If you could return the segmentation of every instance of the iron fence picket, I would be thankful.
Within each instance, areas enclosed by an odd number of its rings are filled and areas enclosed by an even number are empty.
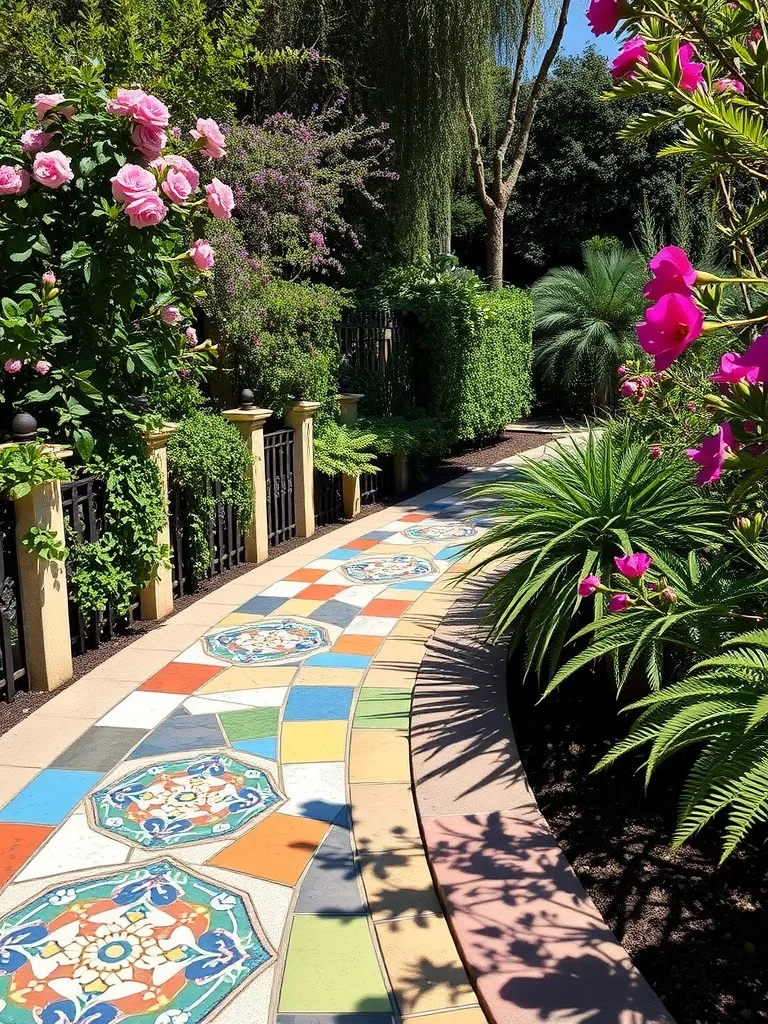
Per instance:
[[[265,433],[264,438],[266,483],[267,487],[267,515],[269,544],[274,546],[296,536],[296,523],[294,501],[293,463],[295,436],[293,428],[286,428]]]
[[[0,502],[0,696],[10,703],[17,691],[29,689],[26,667],[24,639],[15,538],[15,507],[13,502]]]

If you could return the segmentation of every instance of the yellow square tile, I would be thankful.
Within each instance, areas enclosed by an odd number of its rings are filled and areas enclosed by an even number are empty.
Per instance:
[[[260,667],[235,667],[227,669],[214,677],[195,692],[197,696],[212,693],[273,687],[289,686],[296,671],[295,667],[276,666],[272,667],[262,666]]]
[[[383,643],[376,656],[376,664],[380,667],[404,668],[410,666],[418,666],[423,659],[426,647],[426,640],[404,640],[388,639]]]
[[[302,665],[298,670],[294,685],[335,685],[356,687],[360,685],[364,672],[354,669],[350,669],[326,667],[315,667]]]
[[[371,915],[375,921],[384,921],[399,918],[420,918],[426,915],[442,914],[442,908],[434,889],[433,880],[423,851],[404,848],[396,852],[360,854],[360,868]]]
[[[428,590],[419,599],[405,614],[405,617],[410,618],[427,615],[434,615],[442,620],[450,610],[458,597],[457,593],[434,593]]]
[[[323,602],[318,600],[309,600],[298,598],[288,599],[279,609],[278,612],[281,616],[285,614],[292,615],[307,616],[318,609]]]
[[[417,666],[395,667],[381,667],[374,661],[373,667],[368,670],[364,680],[363,687],[391,687],[411,691],[415,688],[417,680]]]
[[[442,621],[437,615],[424,613],[411,617],[405,617],[400,620],[390,634],[388,640],[416,640],[426,644]]]
[[[407,1016],[403,1019],[414,1022],[412,1024],[487,1024],[488,1019],[478,1004],[457,1008],[430,1014],[419,1014],[418,1017]]]
[[[426,592],[422,591],[412,591],[400,589],[400,590],[390,587],[381,593],[376,595],[377,599],[393,600],[400,602],[406,601],[410,602],[412,608],[416,600]]]
[[[257,622],[265,616],[236,612],[227,615],[220,620],[206,632],[213,632],[223,627],[239,625],[246,625],[250,623]]]
[[[411,786],[407,784],[354,784],[349,787],[354,839],[359,855],[377,854],[398,851],[398,859],[402,850],[423,853]],[[394,864],[397,858],[379,856],[377,860],[379,873],[383,872],[384,866]]]
[[[350,753],[350,782],[411,782],[408,734],[405,730],[391,730],[355,729],[352,734]]]
[[[280,752],[281,763],[286,764],[313,762],[340,762],[345,760],[347,721],[312,721],[310,722],[284,722],[281,729]]]

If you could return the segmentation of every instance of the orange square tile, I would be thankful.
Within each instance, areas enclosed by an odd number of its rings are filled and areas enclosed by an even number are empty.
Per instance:
[[[195,692],[198,688],[222,671],[222,668],[206,665],[201,665],[189,663],[172,663],[165,667],[141,685],[138,689],[156,692],[183,694]]]
[[[252,876],[286,885],[295,886],[329,829],[329,824],[311,819],[275,812],[210,860],[210,865],[238,871]]]
[[[346,587],[340,585],[322,584],[314,584],[306,588],[301,594],[302,600],[315,600],[324,602],[332,599]]]
[[[376,546],[381,541],[369,539],[360,538],[344,544],[345,547],[360,550],[367,550]]]
[[[410,608],[411,602],[406,601],[383,599],[376,598],[363,608],[361,614],[367,616],[386,617],[399,618]]]
[[[285,578],[286,581],[297,582],[315,583],[319,579],[328,571],[324,569],[317,569],[303,568],[297,570]]]
[[[404,522],[415,523],[421,522],[431,517],[426,514],[422,514],[412,513],[406,515],[402,517],[400,521]]]
[[[371,656],[375,654],[385,638],[381,636],[374,635],[352,634],[342,634],[330,650],[334,653],[340,653]]]
[[[0,860],[0,886],[4,885],[26,862],[37,850],[53,831],[54,827],[24,824],[0,823],[0,849],[2,853]]]

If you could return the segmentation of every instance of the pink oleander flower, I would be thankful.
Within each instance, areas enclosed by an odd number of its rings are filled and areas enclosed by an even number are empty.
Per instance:
[[[137,123],[145,127],[150,127],[158,129],[165,129],[169,123],[169,112],[167,106],[154,96],[144,93],[133,103],[132,116]]]
[[[740,446],[734,435],[731,426],[727,422],[718,426],[717,433],[704,439],[700,448],[687,450],[687,456],[702,467],[696,477],[696,482],[700,487],[720,479],[722,468],[726,458],[729,454],[737,451]]]
[[[673,603],[677,601],[677,593],[670,587],[665,587],[661,592],[662,599],[670,603]]]
[[[654,460],[660,458],[663,453],[663,449],[659,446],[651,446],[649,453],[649,457]]]
[[[45,360],[38,360],[34,366],[34,370],[39,374],[43,375],[47,375],[52,368],[52,364]]]
[[[190,183],[191,191],[197,190],[199,183],[199,173],[195,167],[184,157],[173,154],[159,157],[151,162],[150,167],[157,172],[158,176],[162,176],[168,168],[172,168],[184,174]]]
[[[662,249],[649,261],[649,268],[654,278],[646,286],[643,293],[646,298],[656,300],[669,293],[676,293],[684,295],[690,295],[697,278],[697,272],[693,267],[686,253],[679,247],[671,245]]]
[[[44,149],[51,141],[55,134],[46,132],[40,129],[30,129],[21,134],[20,141],[22,151],[29,154],[34,154]]]
[[[742,426],[745,431],[749,433],[756,431],[756,422],[749,420],[745,420],[742,422]]]
[[[187,346],[190,348],[195,348],[198,344],[198,338],[196,330],[192,326],[187,327],[184,333],[186,337],[187,341]]]
[[[30,185],[30,175],[25,169],[7,164],[0,164],[0,196],[7,195],[23,195],[28,189]]]
[[[178,307],[171,305],[166,305],[161,311],[161,319],[168,324],[174,324],[179,322],[182,318],[182,314]]]
[[[744,83],[737,79],[729,78],[724,78],[715,81],[713,85],[713,91],[717,93],[732,92],[739,94],[744,94],[745,88]]]
[[[118,88],[114,97],[109,98],[106,103],[106,108],[108,112],[116,116],[132,117],[136,108],[139,103],[147,94],[141,89],[132,89]]]
[[[194,241],[192,246],[189,251],[190,256],[197,269],[201,271],[206,271],[211,269],[214,264],[214,250],[206,240],[199,239]]]
[[[665,370],[680,356],[685,349],[701,335],[704,321],[704,314],[689,296],[672,293],[664,296],[646,311],[645,320],[637,328],[638,342],[645,352],[653,356],[656,370]]]
[[[627,398],[636,396],[640,390],[640,386],[636,381],[630,380],[626,380],[621,384],[620,391],[621,396]]]
[[[754,51],[758,46],[763,37],[762,28],[756,25],[750,32],[748,36],[748,44]]]
[[[751,344],[746,353],[740,354],[729,352],[722,355],[719,371],[711,375],[710,379],[719,383],[735,383],[744,382],[752,384],[768,382],[768,330],[760,336]]]
[[[625,593],[614,594],[610,601],[608,608],[609,612],[616,613],[621,612],[627,609],[631,603],[631,599],[629,595]]]
[[[54,271],[48,270],[43,273],[41,277],[42,285],[50,287],[55,286],[56,282],[56,276]]]
[[[599,577],[595,575],[588,575],[579,582],[577,590],[579,596],[584,598],[593,596],[601,585],[601,581]]]
[[[21,360],[15,359],[8,359],[4,364],[4,370],[9,374],[17,374],[22,370],[23,366]]]
[[[134,198],[124,206],[124,211],[129,218],[132,227],[141,228],[155,226],[164,220],[167,214],[167,208],[159,195],[155,192],[148,192]]]
[[[206,201],[209,209],[215,218],[220,219],[230,219],[235,204],[233,192],[231,188],[217,178],[214,178],[211,183],[206,186],[206,190],[207,196]]]
[[[648,65],[649,59],[648,49],[645,39],[640,36],[635,36],[625,42],[616,58],[612,62],[610,70],[611,75],[614,80],[629,79],[636,77],[638,69]]]
[[[628,579],[636,579],[641,577],[649,568],[652,563],[652,559],[647,553],[641,552],[637,552],[632,554],[624,556],[615,556],[614,562],[618,571]]]
[[[624,6],[622,0],[591,0],[587,12],[587,19],[593,34],[597,36],[613,32],[624,13]]]
[[[681,71],[680,88],[685,91],[695,92],[704,81],[704,64],[693,62],[692,58],[695,54],[695,47],[690,43],[682,43],[678,49],[678,59]]]
[[[184,204],[189,197],[192,191],[192,187],[187,176],[181,171],[169,167],[161,184],[161,189],[172,202],[178,204]]]
[[[110,179],[112,187],[112,195],[118,202],[129,203],[143,195],[154,191],[156,187],[156,179],[152,173],[139,165],[126,163],[115,176]]]
[[[33,163],[32,177],[41,185],[50,188],[57,188],[73,179],[74,175],[71,169],[71,159],[58,149],[50,152],[38,152],[35,156]]]
[[[688,402],[686,406],[687,411],[692,412],[690,413],[696,412],[697,408],[697,406],[695,402]]]
[[[618,368],[617,372],[619,376],[624,376],[630,373],[629,368],[625,365],[621,364]]]
[[[140,124],[136,124],[131,137],[134,144],[139,151],[150,160],[158,158],[167,142],[166,133],[161,129],[154,126]]]
[[[199,118],[196,123],[196,128],[189,133],[196,140],[202,143],[201,150],[213,159],[219,159],[226,155],[225,142],[225,137],[218,124],[212,119]]]
[[[52,94],[36,94],[34,101],[34,108],[38,118],[41,119],[51,110],[57,107],[64,101],[65,97],[63,93],[54,93]],[[75,106],[69,106],[56,111],[62,116],[66,118],[73,116],[76,111]]]

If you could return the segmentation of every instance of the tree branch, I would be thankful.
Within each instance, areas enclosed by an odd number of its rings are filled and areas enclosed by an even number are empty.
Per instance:
[[[508,110],[504,134],[495,153],[494,166],[494,185],[500,189],[503,179],[503,169],[504,161],[515,130],[517,110],[527,52],[530,38],[533,19],[539,0],[529,0],[525,13],[510,91]]]
[[[466,119],[470,143],[472,169],[475,187],[478,199],[484,212],[488,212],[495,205],[492,198],[488,195],[486,183],[482,148],[476,122],[469,98],[466,82],[462,84],[462,102]]]

